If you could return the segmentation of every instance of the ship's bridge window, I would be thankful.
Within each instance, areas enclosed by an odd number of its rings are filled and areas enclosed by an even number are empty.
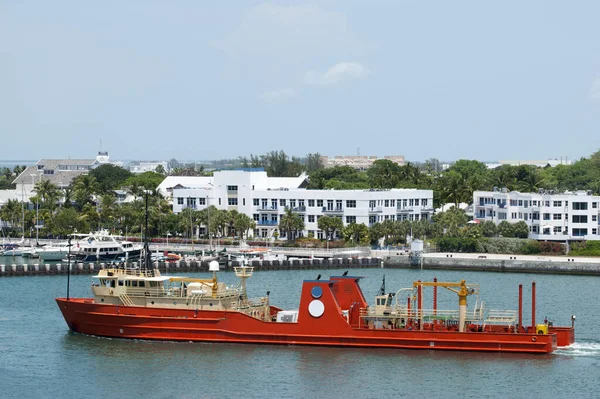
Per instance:
[[[119,286],[123,286],[123,280],[119,280],[118,283]]]
[[[132,286],[135,287],[139,286],[138,285],[138,281],[137,280],[133,280],[132,282]]]
[[[139,281],[139,287],[145,287],[145,281]]]

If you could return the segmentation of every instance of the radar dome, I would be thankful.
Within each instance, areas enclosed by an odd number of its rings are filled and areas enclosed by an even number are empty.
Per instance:
[[[219,264],[218,262],[213,260],[209,264],[209,271],[213,271],[214,272],[219,271]]]

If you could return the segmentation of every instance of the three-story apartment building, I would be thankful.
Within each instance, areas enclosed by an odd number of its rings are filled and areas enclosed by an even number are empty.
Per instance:
[[[361,223],[369,226],[385,220],[430,220],[433,213],[433,190],[403,189],[337,190],[308,190],[304,188],[306,180],[306,175],[295,178],[268,177],[265,171],[250,170],[216,171],[213,177],[199,177],[194,181],[187,181],[189,187],[176,187],[170,188],[163,186],[164,190],[172,192],[174,213],[178,213],[187,207],[200,210],[212,205],[219,209],[236,210],[249,216],[256,222],[255,236],[272,237],[274,231],[278,230],[280,237],[286,238],[286,232],[279,229],[279,223],[286,210],[290,209],[301,217],[305,224],[305,230],[299,234],[305,236],[312,235],[317,238],[325,238],[325,232],[318,229],[318,220],[324,216],[340,217],[344,224]]]
[[[497,224],[506,221],[512,224],[523,220],[529,227],[530,231],[529,238],[541,240],[553,240],[557,241],[574,240],[600,240],[599,217],[599,210],[600,196],[594,196],[589,192],[582,191],[557,193],[553,191],[541,191],[537,193],[524,193],[501,189],[492,191],[474,191],[473,196],[473,214],[474,220],[483,221],[492,221]]]

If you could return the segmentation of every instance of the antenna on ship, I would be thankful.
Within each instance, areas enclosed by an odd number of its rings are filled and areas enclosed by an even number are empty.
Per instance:
[[[72,247],[71,240],[71,236],[69,236],[68,239],[68,247],[67,268],[67,292],[66,296],[67,302],[70,298],[70,279],[71,259],[71,245]]]
[[[382,284],[380,288],[378,296],[379,295],[385,295],[385,275],[384,273],[383,278]]]
[[[143,254],[143,269],[146,274],[150,268],[149,269],[150,260],[151,262],[148,243],[148,204],[149,190],[145,190],[145,223],[143,241],[144,241]]]

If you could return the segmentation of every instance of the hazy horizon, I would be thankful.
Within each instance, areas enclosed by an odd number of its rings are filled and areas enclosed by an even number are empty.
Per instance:
[[[587,157],[600,148],[600,47],[599,2],[587,0],[573,4],[556,1],[457,2],[373,1],[256,2],[244,0],[232,3],[139,1],[87,3],[60,1],[0,2],[0,129],[3,139],[0,157],[36,160],[43,158],[93,158],[99,150],[108,151],[112,160],[218,160],[282,150],[292,157],[318,152],[323,155],[402,155],[409,161],[474,159],[483,160],[539,160]]]

